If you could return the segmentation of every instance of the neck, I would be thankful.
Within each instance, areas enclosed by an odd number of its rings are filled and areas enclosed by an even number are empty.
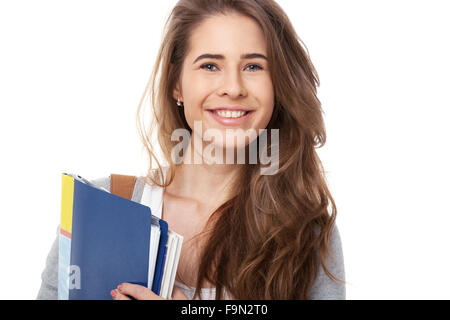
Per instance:
[[[176,173],[174,179],[171,184],[167,189],[168,192],[177,196],[194,200],[202,206],[206,208],[217,207],[227,200],[233,195],[232,182],[240,172],[241,166],[234,164],[209,164],[203,159],[200,164],[196,164],[192,161],[187,164],[183,162],[176,166]],[[189,143],[185,156],[189,159],[194,159],[193,154],[201,152],[195,149],[192,143]]]

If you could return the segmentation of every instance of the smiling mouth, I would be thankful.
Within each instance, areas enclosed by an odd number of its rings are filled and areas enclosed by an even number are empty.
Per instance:
[[[227,119],[237,119],[245,116],[252,111],[236,111],[218,110],[206,110],[222,118]]]

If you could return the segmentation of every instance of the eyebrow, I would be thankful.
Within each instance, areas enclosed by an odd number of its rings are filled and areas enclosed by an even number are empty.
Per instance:
[[[194,64],[198,61],[202,59],[217,59],[221,60],[225,59],[224,55],[218,54],[203,54],[196,58],[194,62],[192,63]],[[249,59],[260,58],[264,59],[268,61],[268,59],[265,55],[257,53],[252,53],[250,54],[245,54],[241,55],[240,59]]]

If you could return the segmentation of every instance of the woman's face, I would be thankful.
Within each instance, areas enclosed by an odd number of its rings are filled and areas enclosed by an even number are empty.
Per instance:
[[[244,131],[253,129],[258,136],[260,129],[266,128],[270,120],[274,106],[274,91],[268,65],[265,39],[261,29],[252,19],[240,14],[232,14],[215,16],[207,19],[194,30],[190,39],[190,49],[184,61],[179,84],[174,91],[174,99],[180,99],[184,104],[184,114],[191,129],[195,130],[194,121],[201,121],[203,136],[208,129],[217,129],[216,133],[220,133],[225,140],[221,140],[214,136],[210,138],[217,147],[228,148],[240,148],[249,143],[254,137],[242,140],[238,138],[236,145],[234,138],[226,135],[226,129],[233,129],[233,133],[242,138],[246,136]]]

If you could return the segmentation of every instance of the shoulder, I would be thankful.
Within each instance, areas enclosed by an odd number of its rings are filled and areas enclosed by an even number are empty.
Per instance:
[[[315,280],[310,292],[310,300],[338,300],[346,298],[345,275],[344,259],[341,238],[337,225],[335,223],[330,238],[329,250],[330,248],[330,254],[326,260],[326,266],[329,272],[336,278],[342,280],[342,282],[338,282],[328,276],[320,262],[318,272]]]
[[[170,168],[171,167],[166,165],[164,166],[165,165],[161,166],[161,170],[158,168],[153,168],[148,171],[147,175],[139,176],[137,180],[142,180],[142,183],[149,186],[158,188],[160,183],[166,182]]]

